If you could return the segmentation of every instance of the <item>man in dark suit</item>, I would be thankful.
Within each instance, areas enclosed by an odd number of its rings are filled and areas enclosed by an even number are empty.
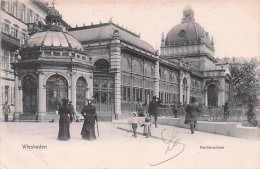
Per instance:
[[[156,129],[157,127],[157,120],[158,112],[158,108],[160,104],[160,102],[159,97],[158,99],[155,95],[154,97],[153,95],[152,100],[149,104],[148,110],[149,116],[150,118],[150,116],[154,116],[155,124]]]
[[[199,106],[196,102],[196,99],[193,97],[191,97],[191,102],[187,105],[186,110],[186,115],[185,124],[189,124],[188,123],[190,124],[191,134],[194,134],[194,130],[196,126],[198,113],[199,111]]]

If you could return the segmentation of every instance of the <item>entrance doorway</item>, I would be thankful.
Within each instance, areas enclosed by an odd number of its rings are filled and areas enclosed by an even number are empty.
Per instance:
[[[94,70],[93,87],[94,107],[95,105],[99,121],[112,121],[112,116],[114,113],[114,76],[109,73],[109,62],[103,59],[99,59],[101,60],[96,61],[94,65]]]
[[[36,114],[37,110],[37,83],[36,79],[32,76],[28,75],[29,76],[24,77],[22,81],[23,100],[23,112],[26,114]]]
[[[55,75],[51,75],[53,76],[49,77],[46,83],[46,100],[47,112],[53,112],[53,113],[57,111],[59,107],[62,103],[62,99],[67,98],[68,98],[68,84],[67,80],[62,76],[57,74]]]

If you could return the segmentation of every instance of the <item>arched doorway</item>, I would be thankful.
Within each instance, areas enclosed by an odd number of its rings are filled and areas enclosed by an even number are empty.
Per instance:
[[[32,76],[31,75],[27,75],[22,79],[22,83],[23,99],[23,112],[27,114],[35,114],[37,111],[37,89],[38,87],[36,79]]]
[[[93,89],[94,105],[96,106],[96,110],[99,120],[104,121],[111,121],[112,119],[112,115],[114,112],[114,77],[113,75],[109,73],[109,68],[110,66],[109,62],[103,59],[99,59],[101,60],[96,61],[94,65],[94,72],[93,85]]]
[[[208,106],[211,107],[217,107],[218,105],[218,89],[217,85],[213,84],[210,84],[208,87],[207,91],[208,101]]]
[[[187,80],[185,77],[183,80],[183,104],[187,104],[187,95],[188,87]]]
[[[58,108],[61,104],[63,99],[68,97],[68,83],[66,79],[62,76],[57,74],[49,77],[46,83],[46,104],[47,112],[54,112],[58,110]]]
[[[81,78],[78,78],[76,85],[76,110],[77,112],[81,112],[81,111],[85,104],[86,98],[87,87],[87,83],[85,79],[83,77],[79,77]]]

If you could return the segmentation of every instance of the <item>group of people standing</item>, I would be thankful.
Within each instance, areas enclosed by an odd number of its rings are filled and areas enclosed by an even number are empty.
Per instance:
[[[158,108],[160,105],[161,101],[155,95],[154,97],[153,95],[152,100],[149,104],[147,112],[149,113],[145,113],[143,106],[146,106],[146,104],[142,105],[141,106],[139,100],[137,104],[136,105],[135,110],[136,111],[132,112],[132,123],[131,123],[133,131],[134,132],[133,137],[137,138],[136,131],[139,123],[140,127],[144,127],[144,130],[143,135],[147,137],[151,136],[151,119],[153,116],[156,129],[158,127],[157,124]],[[140,124],[137,117],[139,116],[140,117],[144,117],[145,115],[145,119],[144,123]]]
[[[88,104],[84,106],[84,107],[81,112],[81,113],[84,118],[84,123],[81,132],[82,138],[88,140],[94,140],[96,139],[95,130],[95,124],[97,121],[97,116],[95,107],[92,104],[93,99],[87,99]],[[69,140],[70,138],[70,124],[73,120],[73,114],[75,114],[75,112],[73,106],[70,104],[68,104],[69,100],[67,99],[63,99],[62,101],[63,103],[61,107],[59,107],[58,113],[60,116],[59,124],[59,128],[58,139],[61,140]]]

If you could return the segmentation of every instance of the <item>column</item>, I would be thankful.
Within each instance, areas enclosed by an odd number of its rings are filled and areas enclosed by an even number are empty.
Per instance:
[[[115,115],[115,119],[118,119],[118,115],[121,114],[121,45],[122,47],[120,39],[119,32],[118,30],[115,30],[113,34],[113,35],[110,46],[110,63],[111,73],[113,73],[115,74],[115,78],[114,80],[115,86],[114,90],[115,94]]]
[[[19,88],[19,84],[18,75],[15,71],[15,110],[14,121],[18,121],[19,119],[19,114],[21,113],[20,110],[20,103],[19,99],[20,101]]]
[[[71,75],[71,98],[70,99],[75,110],[76,108],[76,72],[72,72]]]
[[[183,77],[182,73],[183,73],[181,69],[180,73],[178,81],[179,81],[179,100],[182,105],[183,103]]]
[[[223,106],[225,103],[225,79],[224,76],[221,80],[220,78],[220,83],[219,92],[220,96],[219,98],[220,102],[219,100],[219,106]]]
[[[157,59],[155,65],[155,88],[154,95],[157,97],[159,97],[159,81],[160,77],[159,72],[159,58],[157,55]]]
[[[47,115],[46,108],[46,87],[44,85],[44,80],[43,82],[44,74],[45,73],[39,72],[38,75],[38,121],[42,121],[46,119],[46,113]]]
[[[208,106],[208,101],[207,90],[205,90],[205,102],[204,100],[205,106]]]

